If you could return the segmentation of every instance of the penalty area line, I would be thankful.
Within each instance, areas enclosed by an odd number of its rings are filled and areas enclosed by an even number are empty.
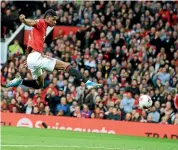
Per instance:
[[[69,148],[84,149],[96,149],[111,150],[138,150],[140,149],[125,148],[118,148],[104,147],[99,147],[95,146],[97,147],[93,146],[73,146],[59,145],[1,145],[1,147],[21,147],[25,148],[34,147],[49,148]]]

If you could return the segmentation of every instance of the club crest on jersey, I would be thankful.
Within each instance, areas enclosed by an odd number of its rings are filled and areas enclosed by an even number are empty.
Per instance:
[[[29,40],[33,39],[31,38],[31,34],[29,34]]]

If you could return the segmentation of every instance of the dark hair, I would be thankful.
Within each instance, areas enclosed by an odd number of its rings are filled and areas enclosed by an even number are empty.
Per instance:
[[[45,18],[48,16],[57,16],[56,12],[52,9],[49,9],[45,12],[44,17]]]

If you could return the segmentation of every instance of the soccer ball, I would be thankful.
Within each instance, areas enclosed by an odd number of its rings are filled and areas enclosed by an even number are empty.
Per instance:
[[[139,98],[139,108],[142,109],[146,109],[152,106],[153,101],[152,101],[150,96],[146,95],[141,95]]]

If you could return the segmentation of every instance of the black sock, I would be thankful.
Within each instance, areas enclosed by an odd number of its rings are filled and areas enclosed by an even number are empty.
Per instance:
[[[30,87],[36,89],[40,89],[40,87],[36,81],[37,80],[23,80],[22,83],[22,85],[26,85],[24,86]]]
[[[81,81],[85,83],[89,80],[85,77],[84,76],[81,72],[75,69],[71,66],[68,66],[66,70],[70,75],[74,76]]]

